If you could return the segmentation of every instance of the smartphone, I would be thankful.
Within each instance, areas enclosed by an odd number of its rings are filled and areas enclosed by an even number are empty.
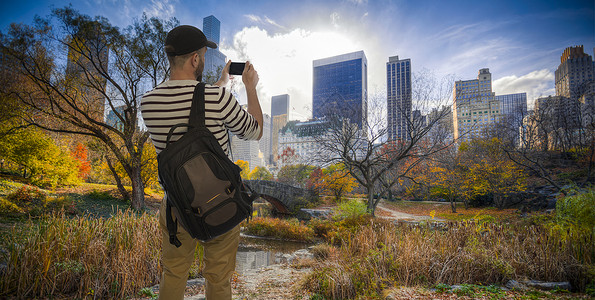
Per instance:
[[[243,71],[245,67],[245,63],[236,62],[232,62],[230,65],[229,72],[230,75],[242,75]]]

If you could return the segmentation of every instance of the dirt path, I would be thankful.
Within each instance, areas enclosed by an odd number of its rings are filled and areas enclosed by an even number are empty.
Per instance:
[[[380,202],[376,209],[376,217],[394,220],[413,221],[425,221],[432,220],[432,216],[420,216],[401,212],[389,207],[382,202]],[[434,217],[433,221],[444,221],[446,220],[435,218]]]

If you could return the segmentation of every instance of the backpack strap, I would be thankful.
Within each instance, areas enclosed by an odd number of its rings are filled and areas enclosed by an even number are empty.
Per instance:
[[[173,219],[171,209],[172,206],[169,200],[166,197],[166,224],[169,235],[169,241],[170,243],[178,248],[182,245],[180,241],[177,237],[177,219],[175,222]]]
[[[196,86],[194,92],[191,107],[190,115],[188,123],[195,126],[200,127],[205,127],[206,129],[205,122],[205,83],[199,82]]]
[[[180,127],[190,127],[194,126],[206,128],[205,123],[205,103],[204,96],[205,84],[201,82],[196,85],[193,96],[188,124],[178,124],[170,129],[167,139],[167,146],[175,128]],[[174,221],[171,212],[171,205],[170,201],[166,199],[166,223],[169,236],[169,243],[177,247],[181,247],[181,243],[177,236],[177,230],[178,226],[177,221]]]

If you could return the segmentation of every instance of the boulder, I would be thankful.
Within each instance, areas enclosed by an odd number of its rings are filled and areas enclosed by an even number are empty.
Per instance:
[[[569,291],[573,288],[569,282],[545,282],[534,280],[529,280],[527,281],[522,282],[529,287],[546,291],[557,290],[565,290]]]

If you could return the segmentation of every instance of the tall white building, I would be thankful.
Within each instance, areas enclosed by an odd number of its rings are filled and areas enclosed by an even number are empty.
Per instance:
[[[263,137],[260,141],[252,140],[243,140],[237,137],[230,132],[231,152],[233,161],[241,160],[245,161],[249,163],[249,169],[252,170],[257,167],[266,167],[265,156],[264,152],[261,149],[261,142],[264,137],[265,132],[263,131]],[[266,130],[267,130],[266,121],[263,130]],[[246,105],[241,106],[246,110]],[[265,116],[263,114],[263,119]]]
[[[453,126],[455,139],[463,137],[477,136],[483,133],[484,129],[500,121],[501,113],[500,102],[495,99],[495,94],[492,90],[492,78],[488,68],[479,69],[477,79],[456,81],[453,90],[453,99],[455,99],[453,106]]]
[[[263,153],[264,159],[265,164],[270,164],[270,159],[272,151],[272,134],[271,129],[272,123],[271,116],[267,114],[263,114],[263,134],[259,142],[259,150]]]

